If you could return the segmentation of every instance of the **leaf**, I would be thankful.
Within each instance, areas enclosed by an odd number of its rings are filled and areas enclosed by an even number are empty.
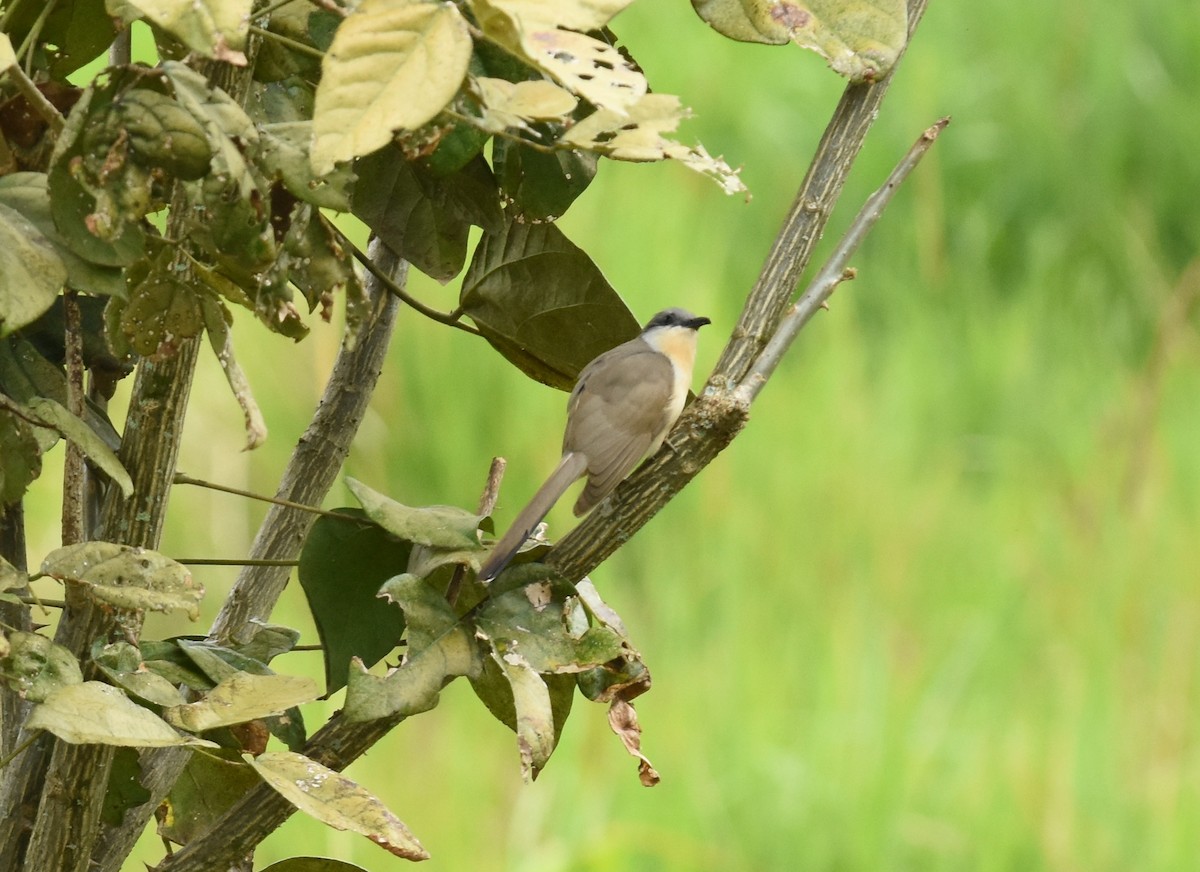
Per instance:
[[[37,397],[28,401],[26,407],[34,418],[45,426],[55,430],[76,445],[93,463],[107,474],[119,487],[126,498],[133,494],[133,484],[131,478],[113,451],[89,425],[52,399]]]
[[[310,160],[320,175],[330,171],[337,162],[363,156],[387,144],[396,129],[416,129],[434,117],[454,98],[465,76],[473,45],[465,19],[453,4],[418,2],[414,0],[365,0],[341,24],[324,59],[313,114],[314,137]]]
[[[473,224],[494,231],[503,223],[495,180],[484,157],[477,155],[459,170],[440,176],[402,157],[399,148],[385,148],[356,162],[355,170],[359,177],[353,199],[353,212],[393,250],[431,278],[444,282],[456,277],[465,262],[469,228]]]
[[[110,12],[123,18],[128,22],[143,15],[184,43],[188,48],[205,56],[243,67],[247,61],[241,49],[245,47],[252,4],[252,0],[107,0]]]
[[[146,244],[146,236],[139,222],[151,204],[149,200],[150,173],[133,162],[121,159],[123,153],[118,144],[121,128],[113,102],[123,91],[140,81],[141,73],[125,67],[100,84],[87,88],[72,109],[55,145],[47,181],[54,222],[65,244],[87,262],[108,266],[128,266],[141,258]],[[111,167],[108,158],[115,147],[116,151]]]
[[[0,678],[6,687],[23,698],[35,702],[43,702],[53,691],[66,686],[80,684],[83,680],[79,662],[69,650],[38,634],[14,630],[8,632],[9,651],[0,661]]]
[[[628,4],[608,3],[578,4],[552,4],[515,0],[473,0],[472,6],[486,35],[523,58],[593,104],[620,113],[647,93],[648,85],[644,76],[615,46],[570,28],[597,30],[604,25],[590,26],[596,21],[607,20],[612,9]]]
[[[368,517],[389,532],[402,539],[422,545],[453,549],[465,547],[483,549],[479,535],[479,525],[484,517],[453,506],[437,506],[418,508],[408,507],[381,494],[352,478],[347,478],[345,483],[362,505]]]
[[[639,779],[644,786],[651,787],[659,784],[660,776],[646,756],[641,752],[641,729],[634,707],[626,699],[617,698],[610,706],[608,717],[610,727],[622,742],[628,753],[638,759]]]
[[[66,282],[68,273],[52,242],[30,221],[11,207],[0,203],[0,338],[30,323],[51,307]]]
[[[243,672],[238,672],[221,681],[198,702],[173,707],[165,710],[162,715],[168,723],[191,732],[201,732],[218,727],[244,723],[271,715],[279,714],[297,705],[315,700],[320,694],[313,680],[304,677],[280,675],[255,675]]]
[[[0,33],[0,71],[6,70],[10,67],[16,65],[16,57],[10,39],[6,33]]]
[[[144,356],[166,356],[172,354],[181,340],[199,335],[204,326],[203,311],[195,291],[172,271],[169,265],[164,269],[155,269],[133,288],[121,316],[120,325],[125,338],[136,352]]]
[[[20,501],[28,487],[39,476],[41,469],[41,450],[33,427],[10,411],[0,408],[0,507]]]
[[[550,758],[558,739],[550,693],[541,676],[516,652],[502,653],[493,647],[490,657],[500,670],[511,689],[515,715],[515,724],[521,761],[522,777],[528,781],[535,780]]]
[[[339,860],[321,857],[291,857],[264,868],[261,872],[367,872],[362,867]]]
[[[533,379],[569,391],[581,369],[599,354],[639,334],[638,322],[586,253],[573,245],[554,224],[524,224],[511,219],[500,233],[483,235],[463,281],[460,305],[493,347]]]
[[[399,644],[405,625],[402,612],[378,596],[380,586],[407,566],[412,543],[396,538],[376,524],[367,522],[365,513],[357,509],[338,509],[346,518],[324,515],[317,518],[306,539],[299,558],[298,578],[303,589],[322,644],[327,695],[345,687],[350,660],[356,656],[370,667]]]
[[[42,573],[67,582],[87,585],[97,600],[122,609],[160,611],[182,610],[194,621],[200,616],[198,606],[204,591],[184,566],[155,551],[101,541],[92,541],[64,547],[51,552],[42,563]]]
[[[564,133],[559,142],[568,146],[590,150],[617,159],[631,161],[655,161],[670,158],[697,172],[712,178],[729,194],[747,191],[736,172],[721,159],[714,158],[700,145],[689,147],[664,137],[664,133],[672,132],[688,114],[676,96],[664,94],[649,94],[623,112],[601,109],[584,118]]]
[[[503,197],[510,203],[508,208],[523,217],[527,223],[557,220],[590,184],[597,171],[598,156],[593,152],[570,150],[558,150],[548,154],[511,141],[498,139],[493,146],[493,162]]]
[[[164,677],[146,668],[139,649],[127,642],[119,641],[97,648],[93,653],[93,661],[110,682],[145,702],[164,707],[182,705],[185,701],[180,690]]]
[[[142,773],[139,754],[134,748],[122,747],[115,752],[112,767],[109,772],[108,785],[104,798],[101,819],[110,826],[120,826],[124,819],[126,811],[148,802],[152,797],[151,793],[143,786],[140,780]]]
[[[239,758],[227,759],[222,756],[231,752],[216,751],[212,753],[192,754],[165,800],[160,818],[159,835],[183,846],[209,830],[212,824],[261,781],[256,772]]]
[[[364,721],[397,715],[407,716],[432,709],[443,686],[455,677],[478,675],[482,662],[478,644],[466,626],[461,623],[442,595],[421,579],[407,574],[403,583],[389,586],[389,595],[404,611],[408,627],[408,651],[401,666],[381,677],[368,673],[358,661],[353,661],[348,677],[345,717],[351,721]]]
[[[256,158],[266,176],[280,179],[289,192],[299,199],[319,207],[347,213],[351,209],[350,194],[356,177],[350,166],[339,167],[324,175],[315,174],[309,159],[309,149],[312,138],[312,121],[296,121],[261,125],[260,130],[260,149]]]
[[[560,582],[539,581],[494,596],[478,610],[476,626],[502,651],[516,653],[539,673],[579,673],[598,667],[620,656],[624,645],[620,636],[607,625],[589,626],[577,598],[570,594],[570,587]]]
[[[826,58],[834,70],[854,82],[875,82],[888,74],[907,39],[907,18],[904,0],[757,0],[691,0],[698,15],[721,34],[736,40],[773,44],[793,42]]]
[[[362,834],[394,855],[409,860],[427,859],[429,855],[403,823],[375,796],[347,777],[299,754],[287,752],[273,752],[261,755],[249,762],[264,780],[296,807],[329,826]]]
[[[85,260],[73,251],[55,225],[51,210],[47,176],[43,173],[19,172],[0,177],[0,203],[10,207],[23,215],[54,245],[55,251],[67,270],[66,284],[74,289],[109,296],[125,296],[126,289],[122,271],[118,268],[102,266]]]
[[[95,680],[59,688],[50,693],[46,700],[33,709],[25,724],[26,729],[43,729],[72,744],[99,744],[134,747],[165,747],[181,745],[215,747],[213,743],[178,733],[158,716],[134,703],[120,690]]]
[[[494,77],[478,77],[471,81],[479,95],[484,112],[480,120],[482,128],[495,134],[508,128],[529,129],[529,122],[541,120],[562,120],[576,108],[578,101],[571,93],[547,80],[542,79],[514,82]]]

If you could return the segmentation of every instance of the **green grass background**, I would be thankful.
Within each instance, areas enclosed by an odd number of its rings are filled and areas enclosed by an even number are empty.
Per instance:
[[[758,402],[747,431],[642,533],[593,575],[652,665],[655,688],[638,702],[646,750],[664,780],[646,790],[597,708],[579,699],[558,752],[536,784],[521,784],[515,740],[457,682],[437,709],[405,724],[349,772],[387,801],[431,851],[430,870],[1027,870],[1151,872],[1200,869],[1200,598],[1196,593],[1200,527],[1200,358],[1194,302],[1200,291],[1199,18],[1192,2],[1013,4],[934,3],[897,75],[822,250],[922,129],[946,113],[954,120],[854,260],[860,274],[807,329]],[[681,133],[741,166],[754,197],[748,204],[674,165],[608,165],[562,223],[642,317],[671,304],[710,315],[698,366],[706,374],[725,340],[843,85],[819,60],[794,48],[739,45],[715,35],[680,1],[639,4],[614,22],[658,90],[680,94],[697,115]],[[556,460],[565,397],[527,381],[481,342],[403,311],[389,364],[345,471],[404,502],[474,505],[492,455],[510,460],[497,522],[504,525]],[[265,449],[241,454],[240,415],[207,353],[184,437],[182,470],[269,493],[320,392],[340,336],[322,325],[299,347],[243,323],[237,345],[273,432]],[[262,508],[237,498],[181,488],[173,495],[164,551],[178,557],[245,554]],[[377,872],[405,866],[361,837],[328,830],[297,815],[259,851],[259,865],[299,852],[336,856]],[[314,635],[299,592],[290,588],[276,618]],[[210,619],[233,572],[203,569]],[[456,290],[414,279],[421,299],[449,309]],[[293,654],[279,666],[317,675],[319,654]],[[128,868],[160,855],[148,836]],[[574,523],[563,507],[549,518],[557,534]],[[52,532],[33,540],[33,559],[55,544]],[[334,707],[310,706],[310,728]],[[340,486],[329,504],[353,502]],[[160,621],[152,633],[186,629]]]

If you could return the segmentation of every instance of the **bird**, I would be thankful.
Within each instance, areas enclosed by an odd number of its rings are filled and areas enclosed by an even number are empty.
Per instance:
[[[656,452],[680,414],[691,386],[698,329],[712,321],[680,308],[669,308],[654,314],[637,337],[602,353],[583,368],[570,395],[560,462],[521,512],[478,571],[479,578],[486,583],[499,575],[560,497],[576,481],[586,475],[588,480],[574,506],[575,517],[583,516],[615,489],[643,458]]]

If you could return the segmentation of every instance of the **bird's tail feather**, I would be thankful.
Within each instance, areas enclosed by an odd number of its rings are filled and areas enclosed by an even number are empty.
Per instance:
[[[578,452],[567,452],[562,458],[557,467],[512,524],[506,533],[495,546],[490,556],[480,569],[479,578],[486,582],[496,577],[507,565],[533,531],[569,486],[587,472],[587,458]]]

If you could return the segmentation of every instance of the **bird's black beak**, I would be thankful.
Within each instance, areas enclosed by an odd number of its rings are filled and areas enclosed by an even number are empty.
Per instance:
[[[712,323],[710,319],[702,316],[698,316],[691,319],[685,323],[685,326],[697,331],[701,327]]]

